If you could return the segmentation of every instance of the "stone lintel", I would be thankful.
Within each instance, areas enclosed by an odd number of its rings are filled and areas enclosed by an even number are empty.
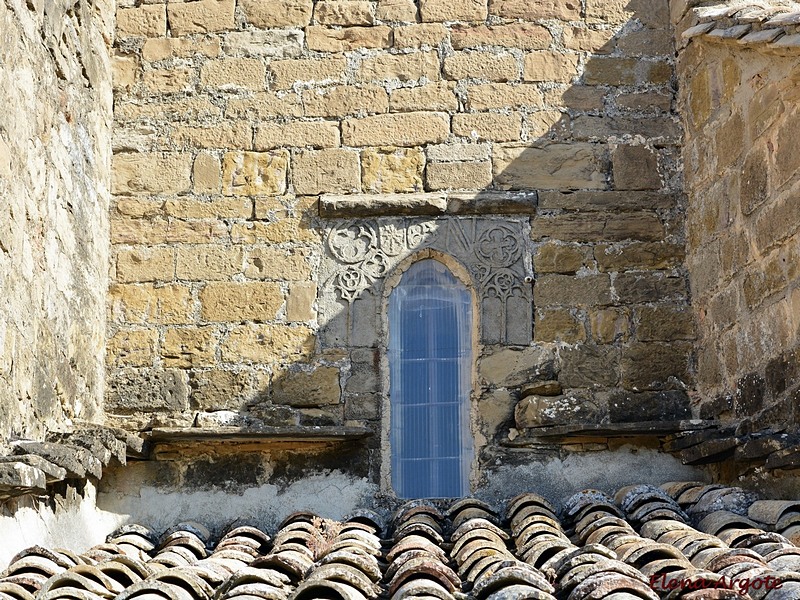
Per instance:
[[[613,438],[618,437],[644,437],[649,436],[662,437],[679,432],[713,428],[718,425],[718,421],[688,420],[678,421],[651,421],[616,423],[581,423],[566,425],[547,426],[527,429],[524,433],[513,440],[507,440],[501,444],[507,447],[522,447],[539,444],[543,440],[553,441],[553,439],[566,437],[573,438],[585,436],[594,438],[601,437]]]
[[[460,191],[443,193],[375,194],[363,194],[345,195],[323,194],[320,199],[320,216],[324,218],[342,218],[388,216],[423,216],[477,214],[534,214],[539,198],[536,191],[516,192],[488,191],[466,192]]]
[[[296,443],[342,442],[362,439],[371,435],[370,430],[362,427],[308,426],[266,427],[225,427],[203,428],[199,427],[177,428],[154,428],[149,433],[149,441],[154,446],[163,444],[256,443],[254,444]]]

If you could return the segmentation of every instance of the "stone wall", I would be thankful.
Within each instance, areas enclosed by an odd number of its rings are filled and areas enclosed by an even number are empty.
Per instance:
[[[796,427],[800,419],[796,411],[800,368],[800,207],[797,197],[800,186],[800,154],[796,135],[800,121],[797,90],[800,56],[793,24],[785,31],[777,20],[766,25],[752,17],[743,28],[718,8],[699,15],[702,23],[692,30],[697,34],[681,53],[677,74],[686,81],[680,100],[686,120],[685,168],[687,192],[691,199],[687,216],[687,251],[694,307],[698,323],[698,390],[705,403],[700,411],[704,416],[743,420],[740,431]],[[683,18],[684,28],[698,22],[697,13]],[[725,39],[717,33],[736,26],[740,29]],[[721,19],[713,28],[711,17]]]
[[[666,0],[560,0],[551,4],[521,0],[281,0],[200,0],[193,2],[122,2],[117,10],[111,273],[107,359],[110,381],[106,408],[112,419],[134,428],[259,423],[271,425],[363,425],[376,432],[369,450],[379,452],[386,397],[384,295],[386,278],[421,254],[450,258],[470,276],[480,312],[474,427],[481,464],[494,460],[490,448],[525,428],[565,421],[634,421],[683,418],[690,413],[686,389],[693,385],[693,330],[684,262],[684,208],[679,171],[681,129],[675,111],[674,50]],[[527,386],[538,379],[556,383]]]
[[[10,0],[0,4],[0,87],[3,99],[0,130],[0,439],[24,437],[41,438],[46,431],[69,427],[68,419],[96,420],[101,415],[104,377],[105,317],[109,243],[108,230],[111,107],[112,103],[109,52],[114,14],[111,3],[82,0],[55,2]]]

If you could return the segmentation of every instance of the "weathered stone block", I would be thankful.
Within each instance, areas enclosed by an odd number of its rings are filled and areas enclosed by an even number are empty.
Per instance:
[[[316,148],[335,147],[340,145],[340,140],[338,123],[330,121],[294,121],[286,123],[269,123],[260,125],[256,131],[254,141],[255,150],[267,150],[285,147],[312,147]]]
[[[584,263],[584,251],[579,247],[550,242],[550,243],[541,244],[536,250],[533,257],[533,264],[535,273],[561,273],[563,274],[574,273],[580,269]]]
[[[157,369],[153,368],[137,369],[128,368],[117,372],[109,378],[106,408],[108,412],[122,414],[137,412],[157,412],[186,410],[188,401],[188,377],[185,371],[174,369]]]
[[[516,429],[525,429],[535,427],[590,423],[600,423],[605,416],[605,409],[584,395],[571,394],[555,396],[545,396],[531,395],[518,402],[514,410]]]
[[[426,189],[431,190],[458,189],[482,189],[488,187],[492,181],[491,163],[487,161],[477,162],[428,163],[426,170]]]
[[[235,29],[234,15],[235,5],[235,0],[200,0],[196,2],[174,3],[168,3],[167,10],[171,34],[176,37],[199,33],[209,33]]]
[[[607,85],[611,86],[634,85],[636,81],[635,68],[637,64],[637,60],[633,58],[625,58],[596,56],[589,59],[585,65],[584,74],[584,80],[587,85]]]
[[[118,194],[131,193],[179,193],[187,191],[191,188],[191,156],[187,154],[173,153],[160,154],[152,153],[125,153],[114,155],[112,162],[112,193]]]
[[[329,83],[342,82],[347,65],[345,58],[325,58],[323,59],[296,59],[272,61],[269,66],[274,82],[274,88],[279,89],[288,89],[299,83],[313,82],[320,83]]]
[[[431,145],[426,148],[427,157],[429,161],[439,162],[475,161],[489,160],[490,156],[490,145],[486,143],[456,143],[452,144]]]
[[[593,29],[582,26],[566,26],[563,31],[564,44],[567,49],[590,52],[594,55],[610,54],[614,49],[615,45],[614,41],[615,29]]]
[[[645,28],[639,30],[627,32],[617,40],[617,46],[623,53],[629,56],[664,56],[671,55],[674,51],[674,44],[671,30],[667,29],[651,29]]]
[[[548,381],[536,381],[522,386],[520,390],[520,397],[524,398],[531,395],[550,396],[557,396],[562,394],[562,386],[558,381],[554,380]]]
[[[549,105],[566,108],[576,111],[599,111],[603,110],[606,93],[603,89],[590,86],[572,84],[567,87],[560,87],[548,90],[544,93],[544,102]]]
[[[577,55],[573,55],[550,51],[542,51],[526,54],[524,62],[524,81],[533,81],[570,82],[577,76]]]
[[[487,46],[500,46],[525,50],[537,50],[547,48],[552,41],[552,36],[546,27],[531,23],[511,23],[502,25],[479,25],[470,27],[462,26],[456,26],[451,29],[451,42],[454,49],[459,50],[476,47]]]
[[[454,84],[445,82],[440,82],[409,88],[399,88],[392,91],[390,99],[390,112],[435,111],[455,111],[458,107],[458,101],[454,91]]]
[[[677,143],[680,139],[680,129],[676,122],[670,117],[651,117],[647,119],[641,119],[636,117],[580,115],[574,119],[572,125],[574,138],[578,140],[594,140],[603,141],[608,137],[639,136],[656,140],[660,143]]]
[[[416,21],[417,9],[413,0],[379,0],[376,9],[376,16],[380,21],[399,22],[412,22]]]
[[[136,77],[139,67],[139,62],[136,56],[117,54],[111,59],[112,77],[112,85],[115,90],[122,89],[126,90],[131,88],[136,82]]]
[[[579,277],[567,275],[551,274],[538,275],[534,288],[534,305],[539,307],[550,306],[594,306],[611,304],[611,284],[609,276],[604,274],[583,276]]]
[[[642,341],[661,341],[690,340],[695,338],[693,314],[688,307],[678,308],[657,306],[659,307],[643,307],[636,310],[638,321],[636,331],[636,338]]]
[[[190,402],[192,409],[209,411],[236,410],[243,408],[248,397],[253,393],[251,381],[252,376],[250,371],[244,370],[233,371],[218,369],[194,370],[189,374]]]
[[[408,48],[437,47],[448,35],[448,29],[439,23],[423,23],[399,27],[394,30],[394,45],[398,48]]]
[[[123,37],[133,36],[140,37],[157,37],[166,35],[166,5],[145,5],[134,8],[119,8],[116,13],[117,37]]]
[[[684,300],[687,295],[687,288],[686,281],[680,277],[670,277],[658,272],[654,273],[626,273],[618,275],[614,282],[614,289],[620,303],[627,304],[654,302],[668,300]]]
[[[483,394],[477,404],[478,412],[478,420],[481,425],[481,432],[489,439],[499,436],[505,436],[509,428],[513,426],[514,407],[516,402],[515,395],[508,389],[496,389]]]
[[[283,304],[283,294],[279,284],[266,282],[213,282],[206,285],[199,293],[199,298],[202,306],[201,315],[204,320],[217,322],[254,320],[255,321],[265,321],[274,319]]]
[[[251,217],[254,204],[250,198],[228,197],[216,197],[209,200],[201,199],[182,198],[168,200],[161,205],[165,215],[179,219],[205,219],[209,220],[234,219],[245,219]]]
[[[556,19],[566,21],[577,21],[581,19],[581,3],[574,0],[559,0],[547,3],[531,2],[524,0],[489,0],[489,13],[493,16],[497,16],[508,19],[519,19],[527,21],[532,21],[540,19]]]
[[[570,309],[539,309],[535,311],[534,334],[534,340],[541,342],[560,342],[572,344],[586,339],[585,327],[581,319]]]
[[[468,137],[474,140],[485,140],[497,142],[519,141],[521,131],[522,119],[519,113],[514,112],[509,114],[497,113],[485,113],[457,114],[453,116],[452,129],[455,135]]]
[[[153,363],[158,335],[158,331],[152,327],[147,329],[121,329],[108,339],[106,346],[106,362],[109,367],[124,366],[149,366]]]
[[[453,80],[457,80],[473,78],[501,82],[517,80],[519,76],[519,68],[516,58],[510,54],[496,54],[489,52],[457,52],[453,55],[445,58],[443,72],[446,78]]]
[[[206,62],[202,67],[200,73],[201,83],[206,87],[225,89],[234,89],[241,88],[256,91],[264,90],[266,86],[266,68],[262,60],[247,58],[227,58]]]
[[[621,370],[622,374],[621,385],[627,389],[650,390],[667,389],[692,384],[692,379],[689,369],[692,353],[692,344],[688,342],[658,343],[634,343],[622,350]]]
[[[613,346],[599,346],[586,344],[560,349],[561,367],[559,375],[559,382],[566,388],[583,388],[606,387],[617,385],[620,374],[620,354],[619,349]]]
[[[535,379],[554,380],[554,357],[552,351],[541,347],[529,347],[521,350],[506,348],[502,349],[480,359],[478,369],[479,377],[489,385],[497,387],[511,387],[523,385]]]
[[[239,5],[247,21],[258,28],[296,26],[303,27],[309,24],[311,18],[313,5],[312,0],[271,0],[267,4],[261,0],[239,0]]]
[[[362,151],[361,156],[361,171],[362,185],[365,192],[375,193],[415,192],[422,190],[422,174],[425,163],[424,153],[418,148],[401,149],[390,147],[384,148],[369,148]]]
[[[311,277],[311,268],[307,251],[298,249],[284,249],[267,246],[259,246],[247,249],[244,270],[245,277],[256,279],[266,279],[282,281],[293,281],[306,280]]]
[[[227,103],[226,116],[232,118],[242,118],[252,120],[273,117],[296,117],[303,116],[303,105],[299,94],[288,93],[260,92],[244,98],[230,98]]]
[[[740,183],[740,204],[742,212],[746,215],[750,214],[770,196],[769,175],[767,151],[763,145],[759,145],[750,149],[745,160]]]
[[[175,275],[175,250],[171,248],[140,247],[135,249],[120,251],[117,255],[116,263],[117,271],[117,281],[126,282],[171,281]]]
[[[288,168],[288,153],[284,151],[258,153],[254,152],[227,152],[223,157],[223,172],[222,185],[224,194],[231,195],[283,194],[286,190],[286,176]]]
[[[351,353],[351,367],[350,374],[346,381],[344,390],[348,393],[374,393],[379,391],[379,377],[380,369],[378,352],[372,348],[356,348]]]
[[[537,86],[530,84],[516,84],[490,83],[471,86],[467,87],[467,108],[471,110],[503,109],[523,107],[532,108],[539,108],[543,107],[542,94]]]
[[[178,279],[206,281],[229,279],[236,274],[242,272],[243,266],[243,257],[244,253],[241,247],[232,247],[217,245],[194,245],[190,247],[179,247],[176,251],[176,275]]]
[[[310,321],[316,318],[316,312],[314,309],[317,293],[317,285],[313,282],[304,281],[291,283],[289,287],[286,309],[286,317],[288,321]]]
[[[170,137],[177,145],[185,147],[208,148],[229,148],[246,150],[251,148],[252,132],[251,127],[248,123],[241,121],[235,122],[222,122],[213,127],[178,126],[173,129]]]
[[[111,318],[118,322],[141,324],[147,323],[158,324],[184,324],[192,321],[193,305],[190,287],[174,284],[155,287],[151,284],[142,285],[116,284],[109,287],[109,294]]]
[[[362,25],[370,25],[375,21],[374,6],[372,2],[361,0],[321,0],[315,4],[314,13],[314,19],[318,24],[327,25],[339,25],[343,26]]]
[[[532,223],[531,235],[533,239],[549,238],[567,241],[617,241],[631,239],[653,241],[664,239],[663,223],[655,213],[624,213],[617,215],[606,215],[588,212],[581,214],[570,213],[550,216],[537,216]]]
[[[346,119],[342,124],[342,130],[343,142],[349,146],[416,146],[431,143],[441,143],[448,137],[450,128],[449,117],[442,113],[413,112],[396,114],[378,115],[361,118],[354,118]]]
[[[517,146],[496,146],[493,161],[493,173],[497,185],[505,189],[602,189],[606,187],[604,161],[600,150],[594,145],[579,143],[569,144],[549,144],[543,147]]]
[[[285,359],[297,359],[309,356],[313,351],[315,343],[314,335],[308,327],[302,326],[291,327],[284,325],[247,324],[232,328],[227,337],[220,344],[222,361],[228,363],[240,363],[244,361],[262,364],[266,364]]]
[[[656,243],[635,242],[622,245],[597,245],[594,250],[594,256],[601,271],[622,271],[630,269],[668,269],[680,265],[684,257],[684,249],[683,245],[662,242]]]
[[[112,243],[137,244],[194,243],[209,243],[222,241],[227,235],[227,228],[224,223],[214,220],[185,221],[160,219],[112,219],[111,235]]]
[[[215,362],[215,352],[218,339],[215,328],[207,326],[205,327],[171,328],[167,329],[161,349],[161,353],[165,367],[189,368],[194,367],[213,366]]]
[[[192,172],[193,188],[196,193],[219,193],[221,182],[221,165],[219,159],[215,156],[208,153],[199,153],[195,159]]]
[[[672,104],[672,95],[659,92],[648,92],[635,92],[619,94],[616,98],[617,106],[621,108],[639,112],[658,113],[668,112]]]
[[[202,40],[181,38],[170,38],[158,37],[147,39],[142,47],[142,56],[146,61],[154,62],[171,58],[183,58],[197,55],[214,58],[220,55],[221,48],[219,39]]]
[[[421,0],[420,5],[420,9],[421,21],[426,22],[463,21],[484,21],[488,16],[486,0]]]
[[[662,184],[658,169],[657,155],[649,148],[641,146],[632,146],[622,145],[615,149],[612,156],[614,187],[619,190],[653,190],[661,188]]]
[[[306,28],[306,42],[310,50],[325,52],[344,52],[361,49],[376,48],[389,48],[391,44],[391,28],[384,25],[374,25],[369,27],[357,26],[334,29],[322,26],[310,26]]]
[[[340,373],[338,368],[321,366],[311,371],[299,370],[281,371],[273,376],[272,393],[272,403],[279,405],[287,405],[295,407],[313,407],[337,404],[341,401]]]
[[[382,87],[375,85],[358,86],[339,86],[307,90],[303,91],[303,104],[306,116],[319,117],[339,117],[362,112],[367,113],[384,113],[388,111],[389,103],[388,94]]]
[[[636,393],[622,390],[602,392],[596,394],[608,405],[610,418],[613,423],[652,421],[677,421],[691,418],[690,400],[685,391],[681,390]]]
[[[301,30],[295,29],[272,29],[263,31],[238,31],[225,34],[223,47],[226,54],[230,56],[253,56],[276,59],[297,57],[302,54],[304,42],[304,36]]]
[[[589,311],[589,320],[593,339],[600,344],[609,344],[627,340],[630,334],[630,321],[629,310],[622,308],[607,308]]]
[[[357,152],[351,150],[337,149],[328,149],[316,151],[300,151],[293,156],[292,182],[296,193],[312,195],[323,193],[351,193],[360,189],[360,171],[359,156]]]
[[[402,82],[408,82],[426,79],[431,82],[439,79],[439,56],[437,51],[406,54],[385,54],[363,59],[357,71],[357,81],[362,82],[389,81],[398,80]]]
[[[568,131],[570,116],[557,110],[540,110],[528,114],[524,128],[524,135],[527,135],[527,139],[551,138],[557,139],[562,137]]]

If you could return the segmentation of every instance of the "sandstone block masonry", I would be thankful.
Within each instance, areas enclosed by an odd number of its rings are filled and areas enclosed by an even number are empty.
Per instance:
[[[769,13],[746,25],[730,20],[717,24],[701,10],[683,18],[684,28],[703,20],[693,31],[703,33],[688,40],[677,69],[688,83],[679,98],[687,122],[685,154],[687,192],[694,198],[687,213],[687,265],[690,271],[694,309],[698,317],[698,390],[706,401],[700,413],[742,421],[739,431],[796,428],[800,422],[797,406],[800,369],[800,204],[797,199],[800,182],[800,155],[796,133],[800,120],[796,105],[799,55],[795,21]],[[724,29],[723,25],[739,27],[736,35],[726,41],[712,32]]]
[[[109,55],[114,13],[110,2],[79,1],[69,3],[5,2],[0,5],[0,85],[3,109],[0,113],[0,440],[0,446],[14,437],[42,438],[47,431],[68,429],[71,419],[96,420],[102,417],[107,279],[109,246],[108,230],[110,145],[112,95]],[[136,31],[156,33],[150,25]]]
[[[194,2],[121,2],[115,44],[115,123],[107,410],[129,425],[193,425],[214,411],[229,410],[269,424],[364,424],[378,430],[385,392],[379,350],[385,341],[371,329],[338,345],[319,339],[328,315],[347,310],[347,298],[326,295],[326,314],[319,311],[325,271],[335,258],[329,247],[330,231],[348,231],[348,219],[362,216],[357,209],[320,217],[320,197],[358,198],[352,206],[373,206],[371,232],[414,226],[431,232],[445,221],[393,221],[380,206],[401,206],[403,214],[418,218],[442,203],[461,206],[461,215],[444,215],[451,230],[466,229],[475,212],[500,223],[512,194],[534,192],[520,223],[518,202],[514,223],[525,231],[520,261],[536,279],[524,292],[526,315],[506,339],[480,345],[476,427],[487,440],[503,439],[515,424],[513,413],[524,378],[563,378],[563,392],[608,407],[608,390],[679,390],[685,410],[693,373],[687,278],[684,270],[683,201],[677,167],[681,129],[674,110],[673,50],[667,0],[538,3],[518,0],[310,1],[199,0]],[[154,388],[170,399],[143,411],[140,399]],[[517,361],[519,373],[505,373],[506,360],[488,360],[520,354],[536,364]],[[379,306],[355,319],[354,332],[374,321]],[[385,273],[376,273],[373,292],[379,292]],[[593,365],[591,373],[578,374],[581,364]]]

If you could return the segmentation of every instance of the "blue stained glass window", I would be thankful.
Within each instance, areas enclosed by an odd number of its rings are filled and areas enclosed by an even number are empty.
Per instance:
[[[389,301],[389,355],[390,377],[392,484],[397,495],[404,498],[458,497],[469,493],[469,470],[472,457],[472,441],[469,425],[469,403],[471,387],[472,341],[472,305],[470,292],[442,263],[433,259],[426,259],[413,264],[403,275],[399,284],[391,293]]]

